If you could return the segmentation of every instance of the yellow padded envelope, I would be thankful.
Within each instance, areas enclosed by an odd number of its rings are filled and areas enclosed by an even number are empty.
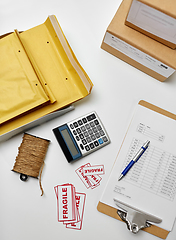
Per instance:
[[[0,114],[0,124],[5,122],[17,116],[49,101],[48,97],[45,93],[36,75],[35,74],[26,54],[21,45],[15,33],[10,35],[0,41],[0,48],[1,52],[0,57]]]
[[[0,51],[4,45],[4,54],[10,52],[13,59],[13,71],[10,71],[11,67],[10,61],[7,60],[3,62],[4,57],[0,60],[6,70],[1,73],[0,69],[0,83],[5,80],[3,93],[4,99],[0,100],[4,106],[6,103],[6,99],[8,99],[9,104],[8,106],[11,119],[5,122],[0,121],[0,136],[23,126],[51,113],[59,110],[87,96],[91,92],[93,85],[87,74],[79,63],[66,39],[60,26],[55,16],[51,14],[44,23],[28,30],[20,33],[17,30],[13,33],[0,39]],[[10,95],[6,97],[5,91],[8,89],[13,93],[13,89],[17,87],[16,82],[17,78],[19,82],[18,87],[14,93],[15,99],[14,104],[10,99]],[[19,88],[23,95],[19,96],[21,101],[21,105],[16,102],[16,106],[18,106],[18,114],[15,115],[15,110],[14,106]],[[35,106],[39,107],[32,109],[24,114],[25,110],[28,110],[26,102],[29,102]],[[7,77],[12,80],[13,84],[6,81]],[[11,39],[11,46],[8,42],[8,39]],[[24,111],[22,111],[21,106],[25,106]],[[18,58],[23,54],[24,59]],[[7,116],[5,113],[4,115],[7,120]],[[24,113],[22,115],[17,115],[20,113]],[[19,46],[20,48],[20,52],[18,52]],[[23,79],[25,75],[26,80]],[[39,105],[40,101],[42,105]]]

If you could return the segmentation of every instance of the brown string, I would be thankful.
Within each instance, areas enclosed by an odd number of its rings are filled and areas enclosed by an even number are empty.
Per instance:
[[[38,178],[38,177],[40,173],[39,182],[40,186],[43,196],[43,189],[41,183],[41,176],[43,169],[44,165],[44,161],[47,150],[48,149],[49,141],[41,138],[36,137],[32,135],[25,133],[23,137],[23,141],[18,149],[18,155],[16,158],[15,165],[14,163],[13,171],[33,177]]]
[[[41,195],[42,197],[44,193],[43,188],[41,182],[41,176],[43,171],[44,165],[44,161],[43,164],[41,168],[39,179],[39,183],[41,191],[42,191]]]

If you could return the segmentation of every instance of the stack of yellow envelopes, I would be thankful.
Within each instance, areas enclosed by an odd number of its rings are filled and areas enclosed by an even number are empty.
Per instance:
[[[86,73],[77,60],[62,31],[56,17],[52,15],[48,17],[44,23],[28,30],[20,33],[16,30],[12,33],[0,38],[0,48],[1,52],[0,57],[0,97],[0,135],[1,135],[20,127],[28,123],[69,105],[74,102],[87,96],[91,91],[93,85]]]

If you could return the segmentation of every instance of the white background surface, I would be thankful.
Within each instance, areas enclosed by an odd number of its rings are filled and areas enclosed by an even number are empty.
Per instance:
[[[91,79],[94,85],[92,93],[84,99],[74,104],[75,109],[69,113],[33,129],[27,132],[37,136],[50,139],[51,143],[49,147],[45,161],[45,166],[42,177],[42,184],[44,189],[45,195],[41,198],[38,180],[31,178],[26,182],[19,181],[19,175],[11,171],[13,167],[20,143],[22,139],[22,133],[5,142],[0,144],[0,240],[26,240],[39,239],[46,240],[50,239],[54,240],[61,239],[98,239],[105,240],[109,239],[114,240],[118,239],[129,240],[137,239],[148,240],[155,240],[159,238],[141,231],[136,235],[131,234],[127,229],[125,224],[103,214],[98,212],[96,208],[108,178],[129,122],[136,105],[141,98],[149,102],[176,114],[176,73],[163,83],[147,75],[106,52],[100,48],[101,43],[107,27],[121,2],[121,0],[91,0],[87,1],[83,0],[52,0],[48,1],[32,0],[28,1],[16,0],[1,0],[0,5],[0,35],[13,31],[16,27],[19,31],[28,29],[43,23],[49,15],[54,14],[57,18],[69,43],[71,46],[77,58]],[[101,119],[111,139],[111,144],[72,164],[68,164],[51,130],[51,129],[80,116],[92,111],[96,111]],[[82,230],[76,230],[66,229],[63,224],[57,221],[56,197],[54,191],[54,185],[69,183],[73,184],[78,192],[86,193],[86,202]],[[94,190],[86,188],[76,174],[75,170],[82,165],[90,162],[93,165],[103,164],[105,167],[105,174],[99,187],[95,188]],[[176,240],[176,224],[173,230],[169,235],[167,240]]]

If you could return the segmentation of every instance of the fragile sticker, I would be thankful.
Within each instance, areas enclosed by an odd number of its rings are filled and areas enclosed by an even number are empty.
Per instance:
[[[102,175],[105,174],[104,165],[96,165],[94,166],[86,166],[83,168],[83,172],[84,176],[88,176],[98,174],[98,175]]]
[[[83,165],[77,169],[75,171],[78,176],[86,187],[86,188],[90,188],[93,189],[99,186],[102,179],[100,175],[105,174],[104,165],[96,165],[92,166],[90,165],[92,164],[88,163],[84,165]]]
[[[84,193],[79,193],[75,191],[75,187],[71,184],[61,184],[63,185],[58,185],[54,187],[55,192],[57,200],[57,211],[58,221],[63,223],[66,227],[66,228],[70,228],[74,229],[81,230],[82,226],[85,203],[86,194]]]
[[[80,230],[81,230],[82,226],[83,218],[85,203],[86,196],[85,193],[77,193],[76,191],[75,201],[76,199],[76,205],[78,216],[78,217],[77,221],[73,221],[68,223],[69,222],[64,222],[65,225],[66,223],[66,227],[69,228]]]

